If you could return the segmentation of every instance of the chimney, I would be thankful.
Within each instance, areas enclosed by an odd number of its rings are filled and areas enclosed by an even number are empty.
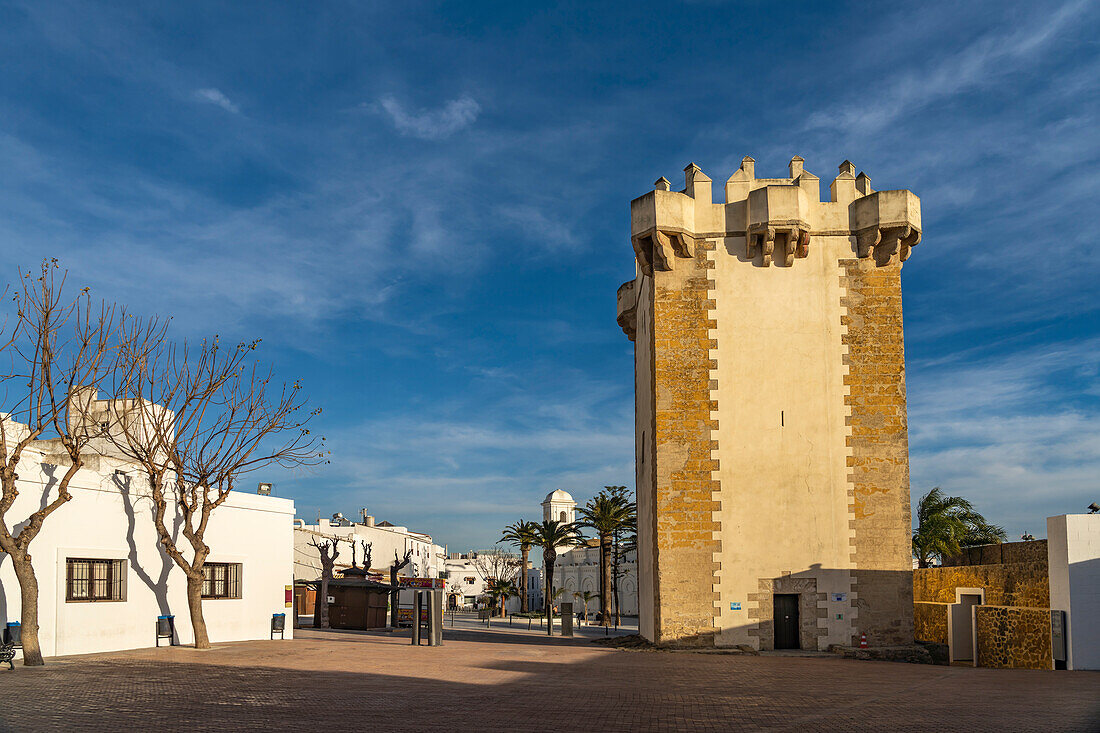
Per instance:
[[[367,527],[375,527],[375,517],[370,515],[364,515],[364,522]]]

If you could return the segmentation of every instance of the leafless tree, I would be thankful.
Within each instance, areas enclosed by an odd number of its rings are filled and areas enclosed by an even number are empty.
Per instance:
[[[56,260],[44,260],[38,278],[24,272],[12,298],[16,314],[5,322],[0,347],[3,391],[0,418],[0,547],[9,556],[20,587],[23,658],[26,666],[43,665],[38,635],[39,588],[30,553],[30,543],[38,536],[46,519],[71,499],[70,483],[84,464],[100,428],[88,415],[97,388],[110,368],[113,341],[117,328],[117,310],[106,305],[93,306],[87,288],[71,299],[65,295],[66,274],[60,271]],[[38,471],[27,463],[40,463],[65,469],[60,477],[48,470],[43,494],[32,503],[37,508],[19,521],[7,517],[19,495],[19,470]]]
[[[398,572],[410,563],[413,552],[411,548],[406,551],[403,559],[399,560],[397,551],[394,552],[394,561],[390,568],[390,583],[391,587],[390,596],[390,605],[391,611],[390,616],[391,628],[397,628],[398,624],[397,613],[398,609],[399,597]]]
[[[368,572],[371,570],[373,543],[369,543],[364,540],[360,541],[363,554],[363,569]],[[354,560],[353,565],[354,567]]]
[[[362,549],[364,561],[362,569],[369,572],[372,559],[372,549],[373,543],[369,543],[364,540],[360,540],[359,543]],[[351,546],[352,551],[351,568],[356,569],[359,567],[357,563],[356,554],[356,543],[354,539],[347,540]]]
[[[477,552],[472,559],[472,564],[482,579],[488,585],[495,583],[509,583],[516,584],[518,579],[521,566],[521,558],[515,555],[498,549]]]
[[[333,570],[335,562],[339,555],[338,545],[340,540],[336,538],[319,542],[314,536],[309,543],[318,550],[322,569],[320,585],[315,605],[314,628],[329,628],[328,597],[329,582],[333,579]],[[354,552],[354,543],[352,545]]]
[[[114,410],[110,434],[117,448],[140,467],[149,483],[153,522],[163,549],[186,574],[188,606],[197,649],[211,646],[201,608],[206,564],[212,550],[204,540],[212,515],[227,500],[243,475],[275,463],[286,468],[324,462],[324,439],[314,437],[306,426],[321,411],[308,409],[300,383],[273,385],[271,372],[252,360],[259,340],[225,347],[216,336],[193,347],[173,344],[164,337],[165,324],[155,319],[147,321],[131,318],[123,324],[120,349],[114,372]],[[170,531],[165,520],[170,513],[177,514],[185,544]]]

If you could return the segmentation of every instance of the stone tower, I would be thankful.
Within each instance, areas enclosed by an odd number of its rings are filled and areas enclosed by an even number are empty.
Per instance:
[[[907,190],[873,192],[869,178],[845,161],[822,202],[817,177],[804,170],[802,157],[792,158],[787,178],[756,179],[753,158],[746,157],[725,185],[725,203],[713,204],[711,180],[693,163],[686,168],[686,188],[676,193],[662,177],[653,190],[631,202],[632,236],[638,275],[618,289],[618,321],[635,346],[639,593],[641,634],[658,643],[823,649],[832,644],[854,644],[865,633],[871,646],[913,642],[908,453],[900,271],[921,233],[920,200]]]

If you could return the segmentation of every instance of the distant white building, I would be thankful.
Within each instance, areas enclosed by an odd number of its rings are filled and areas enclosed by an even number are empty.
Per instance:
[[[566,589],[559,601],[572,602],[577,611],[583,604],[573,594],[589,592],[596,597],[599,589],[599,547],[593,540],[584,546],[572,548],[559,547],[554,576],[554,590]],[[638,615],[637,569],[635,553],[630,552],[619,563],[617,581],[621,616],[634,616]],[[544,521],[554,520],[572,523],[576,517],[576,503],[569,493],[559,489],[548,494],[542,503]],[[537,609],[544,605],[545,591],[541,554],[536,551],[532,556],[532,567],[529,571],[530,608]],[[589,602],[589,611],[592,615],[599,610],[599,601]]]
[[[312,581],[320,578],[322,572],[319,551],[312,543],[339,538],[339,555],[335,564],[336,571],[351,567],[353,557],[352,540],[355,544],[354,559],[361,568],[364,561],[362,546],[364,542],[371,545],[371,571],[384,575],[387,582],[395,558],[404,559],[406,552],[411,551],[410,563],[398,571],[399,577],[441,578],[445,570],[446,549],[433,543],[432,536],[384,521],[379,523],[363,509],[359,522],[354,522],[337,513],[330,519],[320,519],[314,524],[306,524],[304,520],[295,520],[294,543],[294,576],[296,580]]]
[[[446,560],[447,594],[447,608],[454,607],[462,609],[482,608],[488,597],[489,586],[486,576],[492,574],[484,561],[479,562],[478,552],[472,551],[465,553],[452,553]],[[521,606],[519,596],[508,598],[505,608],[508,613],[518,612]],[[512,566],[518,568],[519,562]],[[515,582],[518,588],[518,576]]]
[[[158,616],[174,616],[174,643],[193,643],[183,571],[162,551],[152,519],[152,503],[144,474],[121,456],[89,454],[68,488],[73,498],[48,517],[29,548],[39,587],[39,639],[43,656],[79,654],[155,646]],[[212,515],[204,539],[212,551],[205,567],[208,579],[204,589],[203,613],[212,643],[269,638],[273,613],[286,613],[292,584],[294,502],[290,499],[231,491],[227,500]],[[47,495],[56,496],[56,481],[70,461],[57,440],[34,441],[19,462],[18,496],[7,514],[8,522],[17,523],[39,508]],[[21,591],[9,557],[0,551],[0,626],[21,621]],[[24,427],[5,418],[9,437]],[[180,538],[179,549],[189,556],[188,543]],[[107,440],[95,448],[106,455],[109,451]],[[286,623],[285,638],[293,637],[292,624]],[[176,512],[170,503],[167,516],[170,524]],[[94,400],[108,408],[108,400]]]
[[[599,549],[597,540],[590,540],[586,546],[578,547],[568,551],[559,556],[555,570],[555,588],[564,588],[566,592],[562,600],[573,602],[575,611],[581,607],[582,601],[574,597],[574,593],[590,592],[594,596],[598,596],[599,586]],[[620,614],[624,616],[638,616],[637,569],[634,553],[630,551],[619,564],[619,574],[617,579]],[[599,611],[599,600],[589,602],[588,609],[591,614]]]

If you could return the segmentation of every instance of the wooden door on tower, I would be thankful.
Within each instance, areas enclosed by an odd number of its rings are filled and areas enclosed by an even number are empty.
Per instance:
[[[800,649],[799,635],[798,594],[774,594],[774,630],[775,634],[774,649]]]

